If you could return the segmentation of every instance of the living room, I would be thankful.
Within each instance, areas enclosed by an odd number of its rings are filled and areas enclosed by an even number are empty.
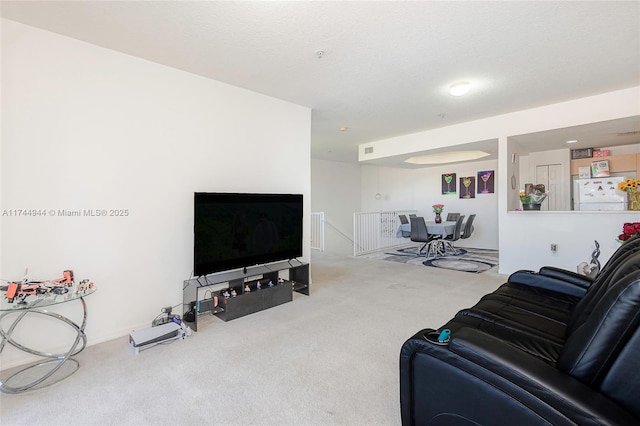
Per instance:
[[[9,19],[2,19],[2,210],[35,209],[55,212],[46,217],[2,217],[0,277],[20,280],[26,268],[31,279],[40,279],[72,267],[79,278],[90,278],[99,290],[87,300],[90,312],[86,332],[89,337],[88,354],[98,356],[100,344],[122,344],[132,329],[148,326],[161,307],[181,302],[182,282],[190,277],[193,259],[193,193],[197,191],[298,193],[304,196],[304,216],[308,218],[311,211],[324,210],[346,231],[353,212],[406,207],[410,197],[413,208],[427,212],[433,202],[447,203],[437,192],[429,172],[401,171],[360,162],[346,163],[312,156],[313,109],[136,57]],[[424,146],[409,147],[417,140],[456,145],[495,138],[499,150],[498,159],[458,166],[462,173],[495,168],[497,193],[477,199],[485,211],[475,243],[501,251],[500,274],[506,274],[519,268],[553,264],[572,269],[591,254],[593,238],[602,242],[602,260],[611,255],[618,243],[613,239],[624,222],[637,220],[637,213],[528,215],[508,212],[511,149],[506,139],[512,135],[640,114],[638,99],[640,88],[637,84],[604,93],[486,118],[437,130],[424,130],[389,139],[384,137],[360,146],[423,150]],[[313,279],[339,282],[340,264],[354,262],[327,254],[321,262],[324,274]],[[437,297],[437,303],[454,310],[471,301],[462,288]],[[19,336],[29,342],[43,342],[55,348],[58,343],[46,327],[35,327]],[[127,211],[127,215],[99,217],[66,216],[57,212],[87,210]],[[8,347],[3,352],[3,370],[33,359]],[[386,181],[402,187],[405,176],[412,180],[411,191],[398,200]],[[302,261],[312,262],[308,224],[304,229]],[[489,278],[480,277],[482,292],[503,280],[497,273]],[[63,315],[78,316],[78,307],[62,305],[55,309]],[[550,233],[561,251],[555,256],[548,252]],[[419,280],[419,276],[392,268],[397,277]],[[142,353],[160,364],[161,350]],[[227,333],[243,333],[240,325],[227,324]],[[353,417],[339,417],[337,423],[356,423]],[[358,278],[374,280],[375,275],[362,271]],[[412,298],[397,278],[400,294]],[[447,313],[442,312],[431,321],[445,321]],[[246,423],[264,423],[258,414]],[[298,316],[305,310],[292,302]],[[593,234],[576,236],[588,227]],[[278,310],[268,313],[276,323]],[[606,218],[594,228],[594,218]],[[375,199],[377,191],[390,198]],[[527,248],[518,235],[526,234]],[[173,344],[171,354],[182,353]],[[3,407],[12,401],[3,395]],[[376,383],[381,386],[393,373]],[[426,298],[428,288],[418,290]],[[376,298],[366,299],[370,307]],[[408,325],[411,330],[424,324]]]

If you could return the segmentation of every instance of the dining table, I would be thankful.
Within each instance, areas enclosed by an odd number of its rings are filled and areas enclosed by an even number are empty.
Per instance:
[[[457,221],[442,221],[441,223],[437,223],[434,221],[425,221],[428,235],[438,235],[442,238],[435,238],[429,241],[426,246],[426,259],[436,259],[440,257],[446,256],[448,252],[443,240],[446,237],[454,234]],[[397,231],[397,238],[409,238],[411,234],[411,228],[410,224],[401,224]]]
[[[444,238],[450,235],[454,235],[455,229],[457,222],[455,221],[442,221],[441,223],[437,223],[434,221],[425,221],[426,225],[428,234],[439,234]]]
[[[441,223],[437,223],[434,221],[425,221],[426,226],[428,234],[436,234],[440,235],[444,238],[451,235],[455,232],[456,221],[442,221]],[[399,238],[409,238],[411,231],[411,224],[401,224],[398,229],[396,236]]]

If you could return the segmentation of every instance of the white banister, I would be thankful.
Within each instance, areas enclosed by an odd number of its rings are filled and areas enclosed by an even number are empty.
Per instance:
[[[395,211],[371,212],[358,212],[354,213],[353,229],[354,239],[354,256],[360,255],[377,251],[383,249],[403,245],[409,241],[405,238],[398,238],[397,233],[400,223],[399,215],[403,214],[407,216],[410,214],[416,214],[415,210],[399,210]]]
[[[324,212],[311,212],[311,249],[315,249],[320,251],[324,251]]]

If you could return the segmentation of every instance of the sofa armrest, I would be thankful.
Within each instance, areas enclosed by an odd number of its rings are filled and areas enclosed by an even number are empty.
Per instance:
[[[506,342],[475,329],[465,328],[452,335],[449,345],[450,351],[514,384],[539,400],[543,401],[579,424],[637,424],[639,419],[595,390],[554,367],[511,346]]]
[[[509,276],[508,281],[510,283],[525,285],[568,295],[579,297],[583,297],[586,292],[586,288],[564,280],[549,276],[539,274],[535,272],[522,270],[523,271],[516,271]]]
[[[548,276],[554,278],[560,279],[587,289],[594,282],[593,278],[583,275],[567,270],[550,266],[547,266],[540,268],[539,273],[541,275]]]

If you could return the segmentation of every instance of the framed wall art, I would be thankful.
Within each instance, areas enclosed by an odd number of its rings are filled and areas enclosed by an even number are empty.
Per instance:
[[[495,171],[493,170],[489,170],[485,171],[481,171],[477,172],[477,194],[489,194],[495,192],[495,179],[494,181]]]
[[[441,175],[441,186],[443,195],[450,194],[456,194],[456,173],[447,173]]]
[[[468,199],[475,198],[475,186],[476,176],[471,176],[469,177],[460,177],[460,186],[459,199]]]

